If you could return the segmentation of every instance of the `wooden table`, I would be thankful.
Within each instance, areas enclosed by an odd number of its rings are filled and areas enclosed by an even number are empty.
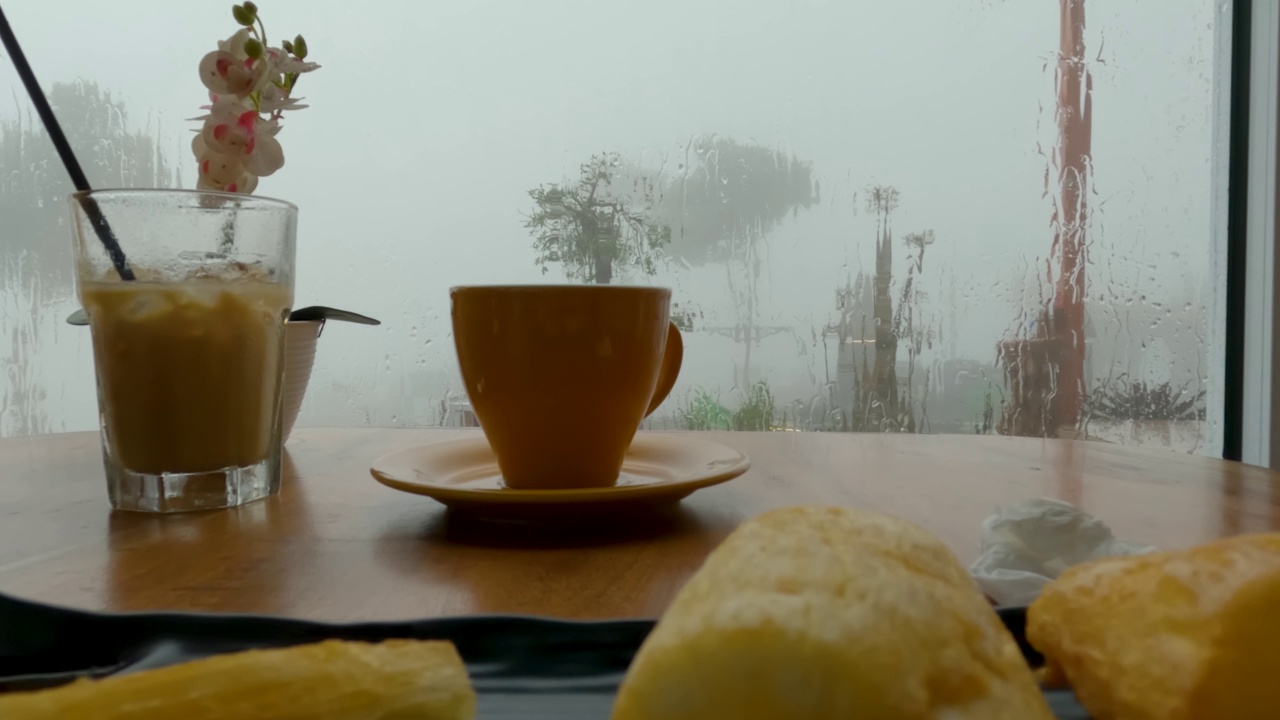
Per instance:
[[[411,618],[479,613],[514,613],[586,618],[656,616],[711,549],[740,522],[769,508],[810,502],[881,509],[918,522],[943,537],[966,563],[976,555],[981,521],[996,507],[1034,496],[1059,497],[1101,517],[1121,536],[1171,549],[1226,535],[1280,529],[1280,475],[1262,469],[1198,457],[1096,443],[982,436],[855,435],[807,433],[724,433],[711,436],[752,456],[754,468],[731,483],[697,492],[668,517],[585,532],[530,531],[458,521],[430,500],[379,486],[367,473],[371,460],[390,450],[465,436],[473,431],[358,429],[311,429],[293,433],[281,495],[240,509],[174,517],[108,512],[97,434],[81,433],[0,441],[0,593],[98,610],[172,609],[260,613],[339,621]]]

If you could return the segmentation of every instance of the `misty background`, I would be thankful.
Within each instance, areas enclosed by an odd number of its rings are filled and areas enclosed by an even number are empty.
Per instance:
[[[1056,62],[1061,21],[1058,4],[1042,0],[786,2],[498,0],[446,3],[267,0],[258,4],[271,42],[301,31],[320,70],[303,78],[297,91],[312,107],[284,117],[285,168],[260,183],[256,194],[290,200],[300,206],[297,305],[330,305],[378,317],[381,328],[331,323],[324,332],[299,425],[431,426],[446,422],[446,404],[462,392],[450,337],[447,289],[454,284],[567,281],[563,263],[539,263],[531,189],[575,186],[594,157],[607,159],[618,197],[653,227],[671,230],[645,267],[614,263],[612,282],[667,284],[687,317],[685,366],[675,390],[649,423],[652,428],[890,429],[849,422],[857,349],[874,341],[877,246],[890,227],[895,333],[910,314],[896,351],[897,381],[913,432],[995,432],[1009,389],[996,344],[1035,333],[1035,312],[1052,295]],[[1216,408],[1205,400],[1221,382],[1222,350],[1210,326],[1224,281],[1215,274],[1214,147],[1226,119],[1215,115],[1223,15],[1218,3],[1197,1],[1087,0],[1086,53],[1093,103],[1086,339],[1088,387],[1120,388],[1081,425],[1084,436],[1191,452],[1218,453]],[[195,71],[201,56],[236,29],[227,3],[130,0],[109,3],[16,1],[5,7],[95,186],[195,187],[195,163],[188,144],[206,94]],[[62,322],[75,307],[64,197],[70,188],[10,65],[0,76],[0,279],[0,436],[93,429],[97,417],[88,331]],[[697,230],[716,201],[745,207],[745,229],[711,237]],[[897,192],[888,217],[868,201],[878,188]],[[772,172],[720,160],[773,158]]]

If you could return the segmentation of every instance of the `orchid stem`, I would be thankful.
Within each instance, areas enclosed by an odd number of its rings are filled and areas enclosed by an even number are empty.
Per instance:
[[[234,238],[235,214],[233,213],[224,220],[222,231],[222,237],[219,244],[219,251],[225,255],[230,255],[234,247]]]

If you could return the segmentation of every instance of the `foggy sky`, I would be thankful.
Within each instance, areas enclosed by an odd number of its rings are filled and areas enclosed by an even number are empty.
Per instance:
[[[649,167],[675,168],[691,136],[710,133],[781,147],[814,164],[824,204],[780,225],[770,238],[763,303],[766,322],[794,326],[803,337],[834,317],[834,292],[847,273],[873,270],[874,222],[853,198],[870,183],[894,184],[902,194],[895,233],[933,229],[939,239],[926,262],[925,289],[940,324],[954,311],[958,355],[987,362],[1041,273],[1053,239],[1044,176],[1055,137],[1053,81],[1058,37],[1058,4],[1041,0],[842,2],[583,1],[351,2],[264,0],[259,6],[269,34],[306,34],[312,58],[324,66],[298,85],[312,107],[285,117],[285,167],[257,190],[300,205],[298,306],[325,303],[384,319],[380,329],[333,324],[326,332],[303,424],[431,422],[400,395],[429,371],[437,386],[455,377],[446,289],[454,284],[559,280],[539,273],[524,222],[530,188],[570,177],[592,153],[613,149]],[[1090,301],[1207,305],[1217,280],[1209,276],[1211,245],[1210,179],[1215,3],[1195,1],[1089,0],[1086,44],[1094,79],[1094,185]],[[182,164],[185,184],[195,186],[188,131],[205,95],[195,71],[199,58],[234,29],[227,2],[12,0],[5,8],[43,83],[87,78],[128,101],[131,127],[150,126]],[[798,393],[823,379],[822,350],[783,338],[758,350],[759,374]],[[647,282],[668,284],[719,322],[732,321],[723,266],[672,267]],[[695,334],[674,399],[694,385],[731,389],[733,343]],[[60,329],[60,342],[75,350],[66,367],[88,367],[87,345]],[[69,429],[93,426],[91,406],[67,411]],[[0,81],[26,107],[15,74],[5,66]],[[1145,329],[1125,328],[1124,344],[1141,346]],[[1188,357],[1183,365],[1205,377],[1205,364]]]

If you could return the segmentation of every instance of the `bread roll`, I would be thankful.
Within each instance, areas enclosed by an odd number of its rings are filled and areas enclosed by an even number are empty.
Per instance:
[[[857,719],[930,720],[1047,720],[1052,716],[1012,637],[948,548],[932,534],[903,520],[869,512],[832,508],[804,507],[774,511],[744,524],[717,548],[678,595],[641,648],[621,687],[612,720],[842,720]]]
[[[1096,720],[1273,720],[1280,717],[1280,533],[1229,538],[1185,551],[1109,559],[1073,567],[1047,586],[1028,611],[1028,640],[1045,655],[1051,675],[1065,678]]]
[[[0,719],[15,720],[257,720],[473,720],[476,700],[462,662],[451,642],[392,640],[376,644],[332,641],[283,649],[261,650],[224,655],[140,673],[95,681],[83,680],[64,687],[29,693],[0,696]]]

